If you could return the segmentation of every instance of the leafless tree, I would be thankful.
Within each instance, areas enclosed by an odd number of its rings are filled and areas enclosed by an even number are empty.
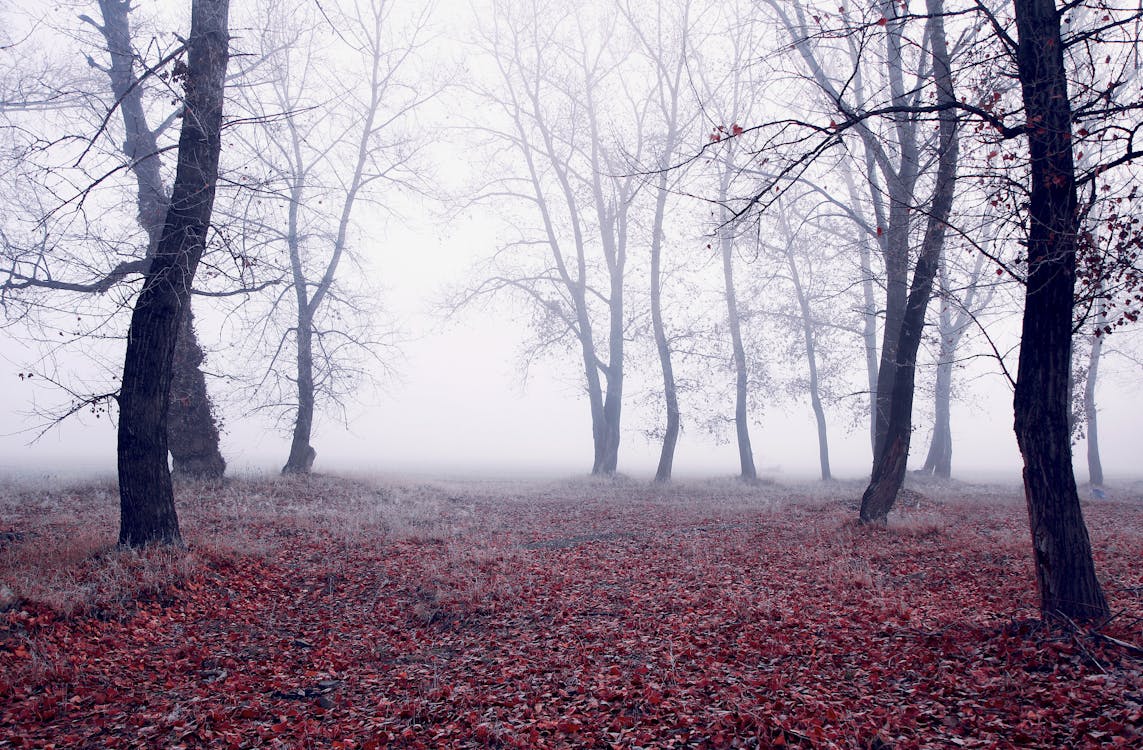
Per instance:
[[[139,281],[152,261],[166,213],[170,174],[164,174],[163,154],[175,146],[169,132],[182,112],[179,85],[185,72],[184,43],[161,50],[152,61],[137,53],[130,20],[131,5],[123,0],[99,0],[99,21],[81,13],[79,20],[96,31],[100,50],[86,56],[88,66],[103,77],[110,99],[90,87],[95,82],[75,79],[63,90],[58,83],[38,96],[35,111],[66,107],[71,113],[93,110],[98,116],[87,133],[75,133],[75,120],[64,126],[62,138],[41,126],[42,133],[28,146],[38,173],[29,180],[37,192],[53,193],[51,173],[74,172],[78,197],[62,195],[30,207],[29,216],[42,240],[16,248],[9,244],[11,263],[2,291],[9,300],[20,294],[22,302],[49,308],[67,304],[62,298],[81,295],[104,296],[126,283]],[[202,477],[221,477],[225,466],[201,364],[204,354],[195,337],[190,309],[181,319],[168,419],[168,442],[176,473]],[[53,236],[52,224],[65,224],[73,203],[96,202],[92,194],[123,171],[134,180],[136,217],[143,238],[134,248],[116,235],[72,240],[91,255],[60,253],[63,237]],[[85,160],[98,162],[102,171],[85,184],[83,172],[75,167]],[[77,165],[58,169],[42,163],[39,156],[59,152],[58,161],[75,160]],[[84,231],[118,232],[117,228],[90,229],[88,222],[79,222]],[[100,249],[100,244],[115,249],[110,259]],[[115,142],[120,154],[104,147],[103,142]],[[156,111],[160,113],[158,125],[150,124]],[[31,297],[32,292],[41,294],[38,304]],[[61,298],[59,303],[48,302],[48,296]],[[154,106],[164,98],[170,106]]]
[[[660,456],[655,475],[656,482],[671,479],[675,451],[680,430],[680,409],[670,341],[664,320],[662,286],[663,282],[662,259],[669,202],[685,172],[673,168],[680,157],[679,150],[688,131],[698,118],[698,110],[690,94],[692,88],[687,67],[692,48],[698,45],[694,28],[696,19],[691,0],[680,0],[671,4],[655,3],[649,8],[624,0],[621,10],[652,70],[652,100],[654,108],[654,144],[651,148],[649,174],[653,176],[654,207],[650,223],[650,309],[653,334],[663,379],[663,394],[666,416]],[[632,151],[640,150],[642,145],[627,146]]]
[[[497,72],[497,84],[476,89],[504,125],[478,124],[515,175],[492,184],[482,197],[515,200],[529,207],[517,240],[501,251],[483,281],[466,296],[467,300],[510,292],[521,296],[534,309],[539,349],[573,343],[578,352],[590,408],[594,449],[592,474],[612,475],[618,464],[625,369],[626,308],[625,299],[632,205],[644,181],[630,166],[643,162],[642,148],[650,104],[642,91],[632,91],[616,70],[631,46],[614,11],[591,17],[576,6],[536,0],[496,2],[492,16],[480,28],[481,46]],[[637,144],[632,152],[623,144]]]
[[[427,35],[430,9],[422,8],[411,14],[390,0],[363,0],[321,5],[272,1],[260,6],[259,66],[240,93],[243,106],[257,125],[244,138],[253,160],[245,169],[245,182],[255,190],[242,212],[232,218],[263,243],[285,251],[289,283],[275,301],[275,309],[252,324],[263,333],[256,340],[268,340],[272,354],[265,386],[279,375],[279,355],[293,350],[292,400],[292,441],[283,474],[309,473],[316,454],[311,442],[319,398],[337,398],[339,377],[347,374],[348,358],[355,352],[377,357],[380,343],[349,322],[360,309],[341,276],[353,249],[354,220],[363,201],[382,203],[381,187],[417,188],[415,157],[425,141],[410,124],[416,110],[439,91],[429,80],[421,91],[410,80]],[[284,331],[276,329],[276,309],[288,301],[292,303],[291,321]],[[364,373],[349,366],[354,381]]]

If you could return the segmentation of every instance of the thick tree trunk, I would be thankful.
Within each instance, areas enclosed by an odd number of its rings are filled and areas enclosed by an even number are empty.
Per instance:
[[[188,299],[179,327],[173,361],[167,432],[174,476],[203,479],[216,479],[224,476],[226,464],[219,450],[219,431],[212,414],[204,375],[200,367],[203,360],[203,353],[197,341],[194,330],[193,310]]]
[[[1108,616],[1109,610],[1096,575],[1074,477],[1068,419],[1070,393],[1069,378],[1076,251],[1079,223],[1071,133],[1071,115],[1060,29],[1060,15],[1053,0],[1014,0],[1018,36],[1017,66],[1022,88],[1031,163],[1031,189],[1029,201],[1028,278],[1014,403],[1016,436],[1025,462],[1024,479],[1042,614],[1045,618],[1063,615],[1075,620],[1090,620]]]
[[[888,436],[897,375],[898,349],[910,291],[908,273],[910,238],[919,165],[919,157],[916,143],[917,121],[912,115],[899,114],[894,124],[896,146],[899,151],[899,167],[886,175],[886,186],[889,206],[884,259],[885,265],[886,299],[883,334],[878,372],[874,449],[874,463],[885,449]],[[904,82],[903,45],[903,27],[907,13],[895,2],[882,0],[882,12],[888,20],[885,26],[886,58],[886,72],[894,106],[907,106],[910,95]]]
[[[953,203],[958,154],[957,119],[950,105],[940,116],[938,165],[933,196],[920,255],[917,262],[897,340],[895,360],[890,364],[882,363],[882,368],[892,367],[895,373],[882,449],[875,461],[870,483],[862,498],[860,520],[864,523],[884,524],[904,481],[911,437],[915,371],[915,365],[934,279],[938,271],[946,226]],[[949,105],[956,103],[943,22],[943,0],[926,0],[930,23],[932,56],[938,103]]]
[[[162,231],[168,202],[161,175],[161,158],[155,131],[149,126],[142,99],[142,90],[134,70],[134,58],[129,21],[130,3],[125,0],[99,0],[103,24],[98,27],[105,40],[111,62],[106,71],[125,126],[123,151],[137,184],[138,222],[148,236],[147,258],[153,257]],[[188,301],[188,319],[180,325],[173,367],[174,371],[168,426],[168,444],[176,474],[206,478],[219,478],[225,473],[225,462],[219,450],[219,435],[201,368],[203,357],[189,314]]]
[[[171,370],[180,319],[189,300],[192,281],[205,245],[215,194],[220,149],[224,79],[228,58],[228,0],[194,0],[188,50],[185,114],[180,135],[176,176],[163,231],[131,318],[119,401],[118,460],[121,517],[119,543],[135,547],[151,543],[178,544],[181,540],[168,465],[166,425],[172,375]]]

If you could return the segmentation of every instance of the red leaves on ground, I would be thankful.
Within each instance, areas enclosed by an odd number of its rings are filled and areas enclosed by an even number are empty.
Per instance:
[[[938,503],[925,500],[888,531],[857,528],[848,500],[813,502],[783,496],[784,490],[711,484],[671,488],[599,483],[472,493],[456,486],[417,489],[432,499],[427,511],[394,516],[396,493],[326,480],[324,485],[289,482],[292,517],[272,518],[272,505],[203,496],[187,531],[200,530],[184,572],[167,589],[62,615],[28,601],[0,616],[0,747],[600,747],[884,747],[1024,745],[1070,747],[1137,744],[1143,731],[1143,683],[1138,655],[1084,633],[1042,630],[1031,618],[1036,600],[1022,507],[1010,497]],[[1112,606],[1124,611],[1107,633],[1137,644],[1141,639],[1139,498],[1086,508]],[[331,500],[331,486],[350,500]]]

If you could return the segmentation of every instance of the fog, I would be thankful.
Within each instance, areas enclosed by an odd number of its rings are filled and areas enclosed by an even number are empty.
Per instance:
[[[407,260],[401,271],[402,284],[388,293],[396,314],[413,334],[403,346],[395,376],[351,402],[345,421],[326,415],[316,428],[317,471],[428,477],[557,477],[587,474],[591,467],[591,427],[581,386],[564,360],[546,360],[523,379],[520,366],[523,331],[508,315],[474,312],[453,323],[441,320],[433,301],[470,271],[469,257],[494,246],[491,236],[474,241],[472,223],[427,249],[434,262],[420,266]],[[82,412],[43,433],[45,418],[31,413],[37,402],[55,403],[59,393],[19,380],[31,350],[7,332],[0,334],[7,387],[0,391],[0,475],[112,475],[115,470],[115,431],[109,419]],[[1021,464],[1012,427],[1011,391],[994,369],[983,366],[953,406],[953,477],[964,480],[1018,482]],[[1137,456],[1143,403],[1136,395],[1137,374],[1131,361],[1112,358],[1099,386],[1101,452],[1109,485],[1143,476]],[[759,415],[754,430],[756,460],[762,475],[782,482],[817,477],[816,434],[807,401],[783,402]],[[223,451],[232,473],[277,473],[289,449],[288,428],[230,406],[224,410]],[[679,477],[731,476],[737,473],[737,453],[730,434],[717,441],[699,427],[689,425],[684,402],[684,430],[675,467]],[[631,406],[627,413],[619,471],[638,479],[653,475],[660,445],[642,432],[660,419],[657,411]],[[842,478],[867,478],[871,459],[866,432],[841,418],[832,420],[831,449],[836,474]],[[922,462],[928,439],[927,399],[919,395],[917,429],[911,466]],[[426,247],[433,234],[407,232],[393,236],[394,245]],[[1075,445],[1077,480],[1086,479],[1082,440]]]
[[[490,60],[465,59],[472,49],[455,39],[471,22],[466,4],[442,3],[444,22],[415,73],[422,76],[438,59],[464,69],[466,90],[446,88],[414,125],[445,123],[422,167],[427,183],[379,191],[353,221],[351,243],[359,258],[341,273],[378,304],[370,309],[386,343],[369,366],[374,377],[340,401],[320,405],[312,441],[317,453],[314,471],[436,476],[559,476],[586,474],[592,467],[592,430],[582,372],[575,350],[559,345],[532,357],[543,334],[527,304],[517,299],[470,305],[446,316],[446,302],[488,277],[491,260],[531,235],[518,231],[522,209],[495,202],[474,202],[486,170],[504,156],[493,148],[476,158],[484,135],[472,135],[473,122],[453,112],[471,104],[472,89],[492,85]],[[85,409],[53,425],[52,421],[73,400],[115,388],[126,318],[121,310],[96,319],[117,321],[56,345],[41,318],[14,315],[0,332],[0,361],[6,386],[0,392],[0,474],[107,474],[115,472],[115,413],[96,415]],[[207,350],[208,385],[222,421],[222,450],[232,473],[276,473],[289,453],[289,403],[265,409],[231,389],[235,380],[258,377],[240,342],[255,337],[246,310],[196,301],[197,329]],[[1012,391],[983,337],[973,336],[958,361],[952,419],[954,477],[1018,481],[1021,464],[1012,428]],[[818,474],[817,435],[807,395],[791,392],[797,366],[784,351],[792,345],[765,334],[753,339],[753,358],[767,364],[766,381],[752,393],[752,439],[760,475],[801,480]],[[683,430],[675,463],[677,476],[728,476],[739,471],[733,426],[732,372],[724,365],[686,369],[691,388],[680,395]],[[1103,466],[1109,484],[1142,475],[1138,459],[1143,403],[1138,397],[1138,332],[1130,329],[1112,337],[1097,388]],[[717,320],[720,315],[709,295],[720,277],[710,258],[697,252],[719,231],[709,206],[673,186],[680,221],[668,227],[668,281],[687,278],[667,291],[666,315]],[[642,479],[654,474],[662,414],[659,374],[639,295],[631,293],[628,308],[635,311],[618,471]],[[867,476],[871,460],[860,359],[848,350],[826,353],[849,362],[826,406],[834,474],[845,479]],[[923,462],[932,423],[933,352],[921,353],[910,466]],[[989,332],[1014,369],[1019,310],[998,301]],[[712,125],[728,125],[697,109],[675,158],[701,149]],[[741,285],[760,284],[759,300],[775,293],[759,280],[774,271],[763,262],[741,262]],[[632,291],[645,288],[646,262],[640,254],[627,273]],[[130,233],[131,207],[119,211],[117,231]],[[49,308],[46,319],[73,313]],[[700,340],[705,329],[695,327],[687,335]],[[730,53],[712,46],[711,60]],[[239,44],[250,45],[249,25]],[[764,325],[753,321],[750,336]],[[1077,476],[1087,475],[1077,459]]]

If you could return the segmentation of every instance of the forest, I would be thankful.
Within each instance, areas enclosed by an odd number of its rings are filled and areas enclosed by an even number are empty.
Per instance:
[[[1143,739],[1143,484],[1118,465],[1104,479],[1097,386],[1109,367],[1138,382],[1137,322],[1143,305],[1139,180],[1143,7],[1113,0],[862,0],[849,6],[801,0],[473,0],[276,0],[134,3],[129,0],[67,0],[0,7],[0,302],[8,376],[31,419],[5,431],[41,439],[72,424],[111,421],[114,478],[11,473],[0,494],[0,747],[1130,747]],[[527,480],[403,477],[380,457],[335,476],[320,442],[387,378],[401,378],[402,347],[431,333],[399,319],[396,291],[443,262],[438,246],[456,232],[466,254],[464,275],[420,301],[438,328],[494,319],[516,338],[518,372],[559,372],[582,419],[582,477]],[[953,448],[984,429],[1014,433],[1021,485],[964,481]],[[227,430],[244,421],[289,437],[274,477],[228,466]],[[759,438],[782,441],[793,405],[814,434],[814,482],[771,472]],[[736,453],[736,476],[696,479],[682,471],[682,446],[703,434]],[[968,427],[952,417],[977,380],[1007,394],[1010,408]],[[857,481],[834,471],[838,428],[860,435],[867,472]],[[480,334],[435,375],[462,382],[481,356]],[[656,449],[653,478],[624,473],[625,457],[639,438]],[[527,441],[548,441],[541,412]]]

